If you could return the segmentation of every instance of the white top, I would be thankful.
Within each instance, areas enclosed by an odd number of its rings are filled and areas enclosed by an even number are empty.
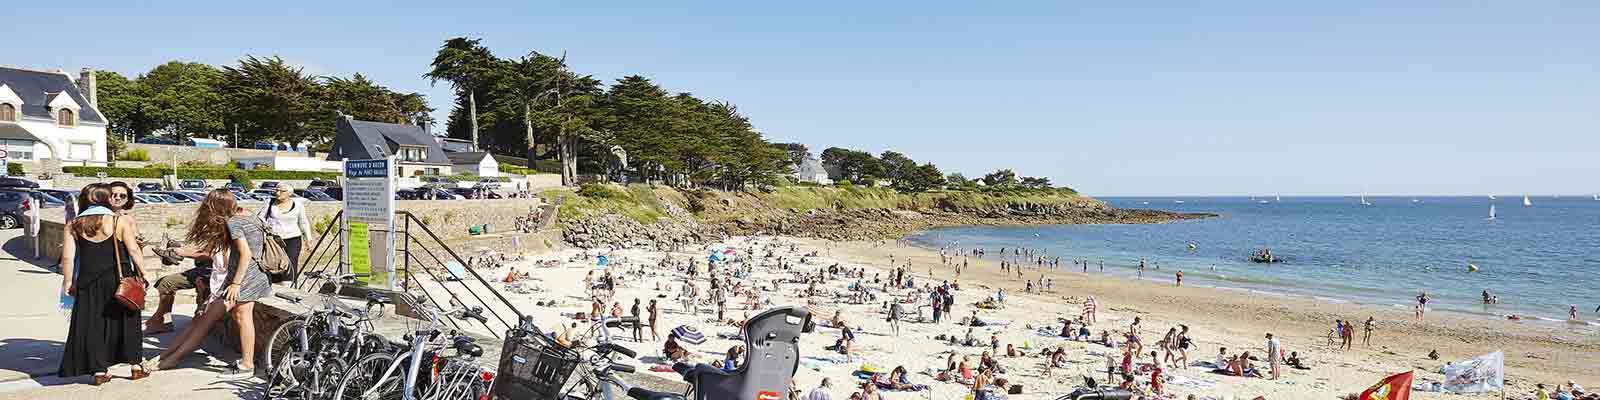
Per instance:
[[[809,400],[832,400],[831,395],[825,391],[820,386],[809,393],[806,399]]]
[[[305,236],[311,231],[309,219],[305,211],[306,207],[305,200],[292,198],[288,209],[269,203],[261,214],[274,234],[284,239],[295,238]]]

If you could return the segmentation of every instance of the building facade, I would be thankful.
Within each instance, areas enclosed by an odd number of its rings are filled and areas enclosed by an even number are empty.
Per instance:
[[[348,116],[337,118],[336,136],[327,158],[331,161],[375,159],[396,155],[396,176],[406,177],[419,176],[452,175],[453,164],[434,137],[419,126],[355,120]]]
[[[107,122],[96,106],[93,70],[84,69],[78,82],[64,72],[48,72],[6,67],[0,67],[0,149],[5,150],[7,161],[40,167],[52,173],[63,165],[81,165],[104,166],[107,160]]]

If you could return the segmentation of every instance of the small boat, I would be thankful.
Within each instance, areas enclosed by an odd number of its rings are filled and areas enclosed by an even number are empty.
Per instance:
[[[1182,200],[1174,200],[1174,203],[1177,204],[1183,204],[1186,202]]]
[[[1282,202],[1281,197],[1280,195],[1275,195],[1274,201],[1278,202]]]
[[[1600,194],[1596,194],[1592,196],[1595,201],[1600,201]]]
[[[1492,195],[1488,195],[1488,199],[1491,200],[1496,200],[1496,198],[1495,196],[1491,194]]]
[[[1486,219],[1491,221],[1496,219],[1496,212],[1495,205],[1491,204],[1489,211],[1488,217]]]
[[[1270,204],[1270,202],[1266,200],[1259,200],[1258,203],[1261,204]]]
[[[1371,206],[1374,204],[1369,202],[1368,202],[1363,193],[1360,197],[1360,205],[1365,206]]]
[[[1412,201],[1410,202],[1415,203],[1420,203],[1420,200],[1416,198],[1414,198],[1410,200]]]
[[[1526,207],[1531,207],[1531,201],[1529,197],[1530,196],[1525,195],[1523,201],[1523,206]]]

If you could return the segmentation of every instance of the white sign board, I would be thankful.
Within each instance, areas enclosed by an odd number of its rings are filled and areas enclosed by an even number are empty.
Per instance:
[[[394,188],[389,159],[376,159],[374,160],[346,160],[345,165],[345,181],[344,188],[345,216],[349,221],[389,225],[393,217],[394,205]]]

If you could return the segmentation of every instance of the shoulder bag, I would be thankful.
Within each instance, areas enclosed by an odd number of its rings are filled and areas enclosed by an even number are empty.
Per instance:
[[[122,244],[118,241],[117,234],[119,224],[118,217],[114,217],[112,234],[109,239],[113,242],[114,255],[116,266],[116,271],[119,278],[118,285],[115,294],[116,299],[129,309],[135,311],[142,311],[145,305],[146,293],[146,285],[142,277],[131,277],[123,276],[123,258],[120,249]]]

